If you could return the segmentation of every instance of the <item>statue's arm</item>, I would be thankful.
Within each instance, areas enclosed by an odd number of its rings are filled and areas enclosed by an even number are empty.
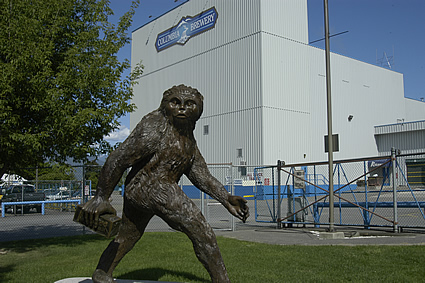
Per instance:
[[[211,174],[208,168],[204,159],[198,150],[196,150],[194,161],[190,170],[187,176],[192,183],[199,189],[212,197],[217,200],[225,206],[227,206],[228,199],[229,193],[219,181],[213,176]]]
[[[116,214],[115,210],[111,205],[108,200],[114,189],[118,183],[124,171],[128,168],[139,162],[143,162],[144,159],[149,158],[154,150],[157,143],[157,139],[160,135],[156,128],[156,119],[147,119],[143,118],[125,141],[109,155],[105,163],[100,172],[95,197],[84,204],[79,214],[75,216],[77,221],[91,228],[96,230],[99,224],[99,219],[102,214]]]
[[[96,189],[96,195],[103,200],[107,200],[120,180],[125,170],[131,167],[138,162],[148,157],[153,150],[154,142],[152,142],[155,135],[159,135],[153,127],[155,125],[154,121],[148,121],[151,119],[143,119],[135,128],[124,142],[109,155],[99,174],[99,180]]]
[[[246,200],[243,197],[231,195],[217,179],[213,176],[211,174],[208,168],[204,159],[197,148],[196,149],[194,161],[187,175],[189,179],[197,188],[206,193],[212,197],[220,202],[231,214],[245,222],[249,215],[249,211]]]

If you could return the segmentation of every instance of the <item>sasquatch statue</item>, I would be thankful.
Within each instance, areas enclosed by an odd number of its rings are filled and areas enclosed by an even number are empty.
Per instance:
[[[103,253],[92,277],[94,282],[113,282],[112,272],[125,254],[130,251],[143,234],[148,223],[154,215],[158,216],[174,229],[185,233],[191,240],[197,257],[207,270],[213,282],[229,282],[227,272],[217,244],[214,232],[196,205],[178,186],[178,182],[183,174],[198,188],[220,202],[231,214],[245,222],[250,213],[245,198],[229,194],[220,182],[211,175],[196,143],[193,133],[196,121],[200,118],[203,110],[203,96],[195,89],[180,84],[165,91],[159,108],[144,117],[124,142],[110,154],[101,170],[95,196],[83,206],[79,220],[94,230],[99,224],[99,216],[108,213],[117,213],[110,204],[108,199],[126,169],[132,167],[126,179],[122,219],[118,234]]]

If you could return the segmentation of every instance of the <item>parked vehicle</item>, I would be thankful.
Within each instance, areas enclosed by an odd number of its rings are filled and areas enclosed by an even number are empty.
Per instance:
[[[32,201],[45,201],[45,194],[42,192],[36,192],[34,186],[30,185],[11,185],[6,189],[2,189],[2,194],[3,196],[0,202],[11,202]],[[6,206],[5,210],[9,209],[16,210],[20,210],[23,206],[23,212],[29,212],[31,208],[35,208],[37,212],[41,212],[41,204],[40,203],[36,204],[16,205]]]
[[[71,198],[72,199],[82,199],[82,194],[81,196],[82,191],[80,190],[78,190],[74,192]],[[89,195],[87,195],[87,198],[88,200],[94,197],[95,195],[95,191],[93,191],[95,190],[91,191]]]
[[[3,195],[3,189],[7,189],[2,185],[4,184],[0,185],[0,201],[2,199]]]
[[[71,192],[65,187],[60,187],[59,189],[55,190],[48,190],[44,191],[44,192],[46,196],[46,200],[65,200],[70,198],[70,194]]]

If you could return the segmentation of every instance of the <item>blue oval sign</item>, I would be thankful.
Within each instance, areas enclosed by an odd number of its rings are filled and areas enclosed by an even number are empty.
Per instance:
[[[216,22],[218,14],[214,6],[211,8],[193,17],[188,16],[181,19],[177,25],[159,34],[158,35],[155,44],[155,46],[158,52],[177,44],[184,45],[190,38],[206,31],[215,27]]]

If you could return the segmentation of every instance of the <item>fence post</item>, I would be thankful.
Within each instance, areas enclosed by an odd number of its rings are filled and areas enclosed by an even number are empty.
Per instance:
[[[209,221],[208,217],[206,204],[205,201],[205,193],[201,191],[200,194],[200,206],[201,212],[207,220],[208,221]]]
[[[86,202],[85,191],[85,164],[83,164],[82,169],[82,191],[81,195],[82,203],[84,204]],[[85,225],[82,225],[82,232],[84,236],[86,234],[86,230]]]
[[[366,176],[367,171],[366,166],[366,161],[363,161],[363,166],[364,172],[365,178],[364,176],[365,188],[365,208],[368,209],[369,209],[368,204],[368,188]],[[364,224],[364,228],[366,229],[370,229],[369,225],[370,225],[369,213],[367,210],[363,210]]]
[[[36,167],[36,183],[35,188],[37,192],[38,190],[38,172],[39,174],[38,168],[38,164]]]
[[[82,198],[82,202],[84,203],[86,202],[85,189],[85,164],[83,164],[82,169],[82,195],[81,193]]]
[[[398,233],[398,216],[397,197],[397,189],[396,170],[396,151],[394,147],[392,148],[391,149],[391,153],[392,169],[392,173],[393,193],[393,205],[394,225],[394,232],[397,233]]]
[[[230,176],[230,184],[231,192],[229,192],[233,195],[235,195],[235,191],[233,179],[233,165],[234,164],[230,163],[228,175]],[[235,219],[232,215],[231,218],[231,229],[232,231],[236,231],[236,224]]]
[[[277,229],[281,229],[282,225],[281,220],[281,167],[282,165],[280,160],[278,160],[277,163],[278,177],[277,175],[278,181],[278,196],[277,213],[278,213],[277,220]]]

